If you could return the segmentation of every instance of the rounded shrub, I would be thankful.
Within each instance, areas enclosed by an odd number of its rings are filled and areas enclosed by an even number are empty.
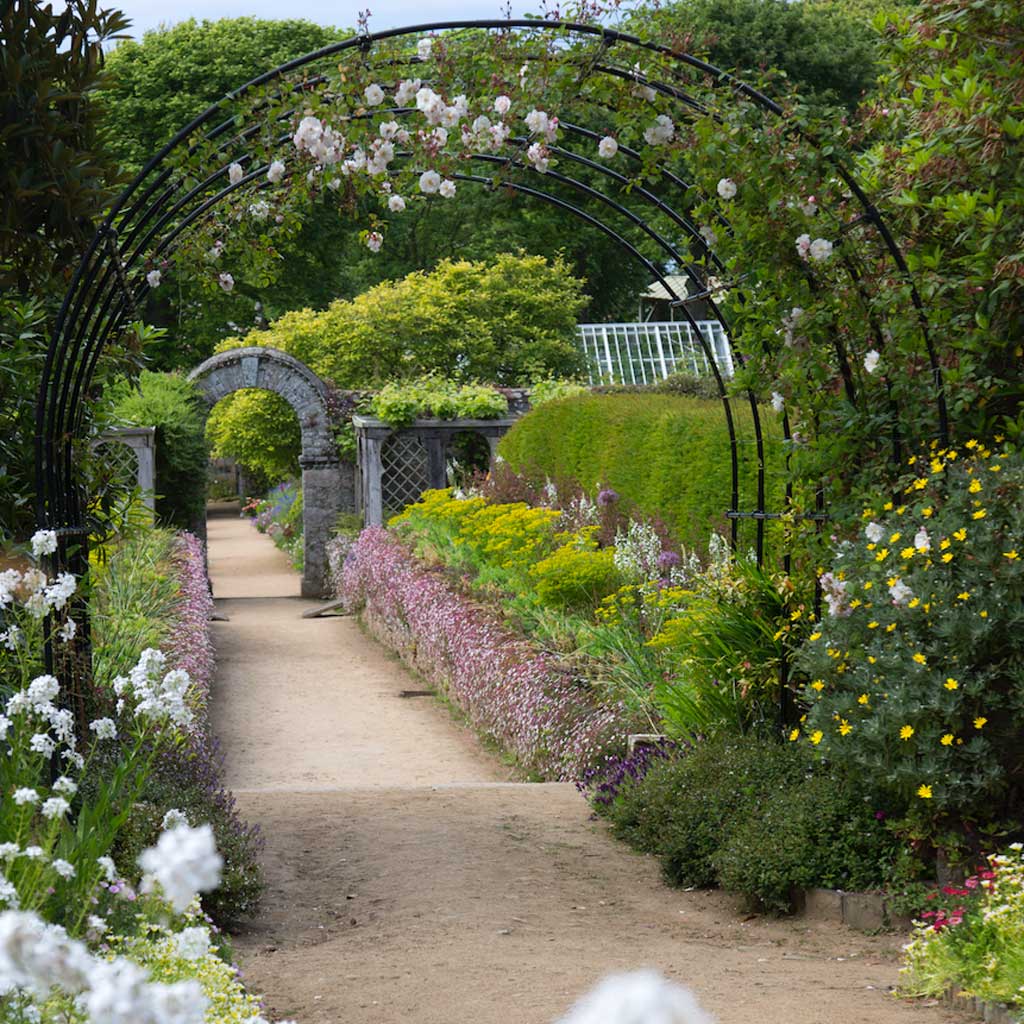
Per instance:
[[[735,822],[743,820],[768,794],[781,787],[788,788],[806,779],[810,758],[793,746],[751,736],[734,736],[700,742],[674,759],[657,761],[642,779],[624,788],[606,811],[615,829],[638,848],[659,855],[665,879],[673,885],[711,887],[719,882],[716,858],[725,834]]]
[[[724,840],[712,859],[722,887],[745,894],[768,911],[786,913],[792,908],[793,888],[827,887],[855,891],[878,887],[885,882],[899,856],[900,843],[877,817],[870,804],[837,775],[821,772],[808,779],[765,794],[727,829]]]

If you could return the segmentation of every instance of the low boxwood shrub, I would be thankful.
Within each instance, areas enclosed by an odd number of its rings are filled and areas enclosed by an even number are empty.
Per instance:
[[[731,822],[746,817],[765,795],[780,787],[789,787],[806,779],[811,759],[796,749],[766,738],[750,737],[727,737],[701,742],[672,759],[655,761],[644,776],[624,786],[605,812],[617,832],[640,849],[659,856],[666,881],[676,885],[709,887],[718,884],[719,876],[715,858]]]
[[[901,844],[886,827],[867,798],[827,770],[806,751],[770,738],[747,735],[715,738],[622,764],[610,764],[605,774],[616,776],[611,788],[597,772],[587,783],[595,808],[609,819],[617,834],[639,850],[658,855],[666,881],[678,886],[721,886],[743,894],[768,912],[788,912],[794,887],[823,887],[862,890],[883,885],[902,856]]]
[[[594,494],[602,486],[609,487],[648,515],[662,517],[685,547],[704,551],[712,529],[727,535],[729,527],[726,517],[732,490],[730,443],[722,402],[668,394],[640,392],[616,394],[580,394],[545,402],[519,420],[502,441],[498,451],[513,469],[535,479],[574,479]],[[757,460],[748,408],[733,402],[739,443],[741,506],[755,507]],[[766,462],[769,468],[767,507],[782,508],[783,492],[781,438],[776,415],[768,409],[760,414],[766,437]],[[740,540],[745,546],[754,535],[744,522]]]
[[[877,817],[871,805],[838,776],[820,771],[810,778],[762,795],[741,818],[733,820],[712,860],[722,887],[743,893],[771,912],[789,912],[794,887],[822,887],[858,891],[879,887],[887,880],[900,854],[900,843]]]

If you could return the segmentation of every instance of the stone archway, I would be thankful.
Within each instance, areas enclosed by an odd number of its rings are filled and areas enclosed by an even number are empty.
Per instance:
[[[304,569],[300,591],[304,597],[322,598],[329,595],[326,545],[344,500],[342,467],[329,423],[327,390],[322,380],[301,361],[286,353],[267,347],[245,347],[218,354],[203,362],[189,374],[189,380],[195,382],[209,409],[227,395],[239,390],[255,388],[274,392],[286,400],[298,416],[301,435],[301,479],[303,492]]]

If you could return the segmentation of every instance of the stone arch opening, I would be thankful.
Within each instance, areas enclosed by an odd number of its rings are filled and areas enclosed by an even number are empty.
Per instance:
[[[329,589],[326,546],[338,514],[345,505],[344,473],[332,432],[328,411],[328,393],[324,382],[301,361],[286,353],[268,347],[247,347],[220,353],[203,362],[189,374],[209,410],[227,395],[243,389],[261,389],[276,393],[288,402],[298,418],[301,436],[300,468],[303,493],[304,567],[301,585],[302,596],[316,598],[328,597]]]

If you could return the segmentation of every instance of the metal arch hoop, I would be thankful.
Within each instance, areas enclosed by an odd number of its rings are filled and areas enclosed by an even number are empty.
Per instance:
[[[760,92],[707,62],[625,33],[578,23],[513,19],[438,22],[355,36],[285,63],[249,81],[189,123],[146,164],[113,205],[80,262],[61,307],[40,382],[36,436],[37,514],[40,524],[56,528],[62,537],[61,556],[67,560],[67,540],[85,541],[79,495],[74,484],[71,440],[80,432],[83,401],[104,343],[123,325],[134,301],[145,296],[145,284],[134,293],[127,279],[145,247],[195,198],[203,201],[157,243],[158,252],[173,245],[175,238],[232,191],[233,187],[210,196],[205,189],[226,171],[223,167],[181,196],[173,180],[173,169],[162,165],[170,153],[196,137],[200,129],[213,124],[204,137],[211,141],[227,132],[234,120],[215,123],[230,102],[263,85],[323,59],[357,47],[367,53],[374,41],[453,30],[522,30],[541,33],[561,32],[601,38],[606,47],[589,71],[638,81],[690,107],[703,108],[674,83],[650,80],[598,62],[612,45],[618,44],[659,55],[679,67],[697,71],[778,117],[783,108]],[[751,515],[757,523],[759,557],[763,554],[763,522],[770,515],[764,507],[764,442],[755,399],[750,395],[758,453],[759,473],[757,506],[753,513],[739,509],[738,442],[727,393],[718,378],[730,434],[733,485],[729,512],[735,537],[738,518]],[[863,211],[862,221],[873,224],[898,271],[909,280],[907,265],[886,224],[847,170],[834,160],[833,167]],[[629,255],[642,259],[657,277],[657,270],[631,243],[601,219],[539,188],[508,182],[513,190],[551,203],[605,231]],[[678,251],[643,219],[604,194],[562,174],[552,178],[605,204],[653,238],[667,252]],[[918,311],[935,384],[941,436],[945,437],[948,429],[941,373],[928,332],[922,302],[910,281],[912,300]],[[670,204],[647,189],[634,191],[693,237],[695,227]],[[613,177],[615,173],[568,150],[562,155]],[[565,129],[583,136],[597,137],[589,128],[567,124]],[[490,183],[476,175],[463,175],[463,180]],[[252,171],[240,185],[250,184],[260,172]],[[112,259],[104,259],[103,247],[111,248]],[[686,185],[666,172],[671,184]]]

